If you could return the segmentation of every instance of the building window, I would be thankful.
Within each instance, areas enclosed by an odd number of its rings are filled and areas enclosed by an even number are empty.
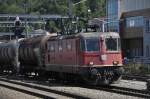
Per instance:
[[[150,19],[148,20],[146,20],[146,25],[145,23],[146,27],[145,25],[146,29],[146,32],[149,33],[150,33]]]
[[[48,62],[50,62],[50,54],[48,54]]]
[[[108,23],[107,26],[107,31],[118,32],[119,32],[119,21],[117,22],[112,22],[112,21],[120,19],[118,17],[118,10],[119,12],[118,2],[120,1],[116,0],[107,0],[107,17],[108,17],[107,21],[111,23]]]
[[[114,22],[112,21],[114,20],[108,20],[108,22],[111,22],[106,26],[108,26],[107,29],[108,31],[119,32],[119,21],[117,22],[118,21]]]
[[[134,17],[130,17],[126,18],[126,27],[142,27],[144,22],[143,17],[144,16],[138,16]]]
[[[132,27],[136,26],[135,25],[135,20],[130,20],[129,22],[129,26]]]
[[[108,16],[111,16],[118,15],[118,0],[108,0],[107,5],[108,12]]]
[[[135,57],[136,49],[135,51],[135,47],[132,51],[132,57]]]
[[[148,46],[146,46],[146,56],[149,57],[150,57],[150,47]]]

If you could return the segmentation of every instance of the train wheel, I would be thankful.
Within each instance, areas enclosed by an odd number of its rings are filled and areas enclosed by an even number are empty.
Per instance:
[[[148,79],[146,83],[147,86],[147,90],[150,91],[150,79]]]
[[[3,69],[0,69],[0,73],[2,76],[3,72]]]
[[[111,83],[111,79],[110,79],[106,76],[104,76],[104,73],[99,71],[100,70],[96,68],[93,68],[89,69],[83,69],[80,74],[82,79],[81,78],[80,82],[85,83],[91,85],[109,85]]]
[[[98,85],[99,81],[100,83],[101,76],[98,71],[98,70],[94,68],[92,69],[88,72],[87,72],[83,75],[82,76],[84,82],[90,85]]]
[[[93,79],[90,79],[89,83],[92,85],[98,85],[100,80],[100,77],[96,76],[94,77],[91,78]]]
[[[91,71],[91,75],[90,79],[91,77],[90,83],[93,85],[97,85],[98,84],[100,79],[101,79],[101,76],[99,72],[96,68],[92,68],[94,69],[91,69],[90,73]]]
[[[38,78],[41,80],[45,80],[47,78],[46,71],[42,70],[38,70],[37,72],[38,74]]]
[[[110,71],[99,71],[98,69],[94,68],[91,70],[91,77],[89,78],[92,78],[88,81],[93,85],[99,85],[106,86],[111,84],[112,83],[112,79],[113,79],[112,75]]]
[[[84,78],[86,77],[83,78],[84,82],[85,82],[90,85],[100,85],[105,86],[110,85],[112,81],[109,79],[103,77],[102,79],[100,76],[95,76],[97,75],[93,76],[89,78]]]
[[[117,69],[114,71],[114,76],[113,83],[119,83],[122,78],[122,74],[124,73],[124,69],[121,67]]]
[[[122,75],[117,75],[119,74],[113,76],[115,77],[112,79],[112,83],[117,84],[121,81],[122,77]]]

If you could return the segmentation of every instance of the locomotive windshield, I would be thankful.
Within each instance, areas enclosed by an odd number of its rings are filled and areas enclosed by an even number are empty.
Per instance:
[[[107,38],[105,39],[106,45],[106,51],[117,51],[118,49],[118,40],[119,39],[115,38],[109,37],[111,38]]]
[[[86,39],[86,51],[99,51],[99,39],[97,38],[89,38],[91,39]]]

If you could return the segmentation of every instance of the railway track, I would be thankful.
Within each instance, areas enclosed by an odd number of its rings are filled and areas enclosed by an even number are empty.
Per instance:
[[[146,76],[136,75],[123,75],[123,79],[130,80],[145,81],[148,81],[146,80],[150,79],[150,76]]]
[[[9,89],[10,89],[24,93],[35,96],[40,98],[47,99],[54,99],[58,98],[63,99],[69,98],[69,99],[71,98],[75,99],[73,98],[78,99],[88,99],[88,97],[84,96],[80,96],[76,94],[71,94],[63,91],[59,91],[50,89],[47,87],[43,87],[35,84],[31,84],[15,80],[12,80],[4,78],[0,78],[0,86],[5,87]]]
[[[147,90],[143,90],[130,88],[117,86],[116,85],[113,85],[109,86],[101,87],[103,86],[98,86],[92,87],[94,86],[90,86],[86,87],[88,86],[84,86],[82,87],[93,89],[101,90],[109,92],[114,93],[125,95],[130,96],[141,98],[145,98],[150,99],[150,92]]]
[[[148,91],[142,90],[133,89],[121,87],[115,86],[110,86],[107,88],[102,88],[102,87],[99,89],[103,90],[116,93],[126,95],[137,97],[150,99],[150,93]]]
[[[143,91],[145,90],[140,90],[127,88],[115,86],[109,86],[105,87],[85,87],[83,88],[87,88],[101,90],[113,93],[115,93],[123,95],[131,96],[141,98],[145,98],[150,99],[150,92],[146,91],[147,90]]]
[[[146,90],[141,90],[129,88],[117,86],[114,85],[105,87],[97,86],[82,85],[81,83],[81,85],[77,84],[63,83],[62,85],[65,87],[71,86],[72,87],[77,87],[84,88],[84,90],[96,90],[100,92],[100,91],[111,92],[109,93],[114,93],[122,95],[137,97],[141,98],[145,98],[149,99],[150,97],[150,93]],[[64,96],[66,97],[75,98],[86,99],[90,98],[85,95],[77,94],[78,93],[73,94],[74,92],[72,91],[71,93],[67,91],[66,92],[63,88],[61,91],[50,89],[46,86],[44,87],[39,86],[41,85],[45,85],[43,82],[43,84],[41,83],[37,84],[37,82],[33,83],[27,83],[17,80],[9,79],[9,80],[6,78],[0,78],[0,87],[1,85],[1,81],[8,82],[6,83],[11,83],[32,88],[39,90],[45,91],[49,93],[53,93],[58,95],[62,95],[64,98]],[[52,97],[45,95],[40,95],[35,92],[31,94],[33,94],[33,95],[44,98],[52,98]],[[58,85],[56,82],[54,86],[59,86],[60,84],[58,81]],[[83,91],[81,90],[80,90],[81,92]],[[19,89],[18,91],[20,91]],[[31,93],[30,91],[29,93]]]

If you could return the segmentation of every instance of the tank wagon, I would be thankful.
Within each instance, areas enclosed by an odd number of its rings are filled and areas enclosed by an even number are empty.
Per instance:
[[[17,62],[16,58],[17,56],[16,49],[17,51],[17,44],[15,40],[8,42],[1,42],[0,45],[0,71],[2,72],[4,70],[12,70],[12,71],[16,70],[16,66]]]
[[[45,36],[35,37],[27,39],[25,39],[19,42],[19,53],[20,69],[20,73],[34,72],[39,74],[40,75],[46,74],[46,76],[51,77],[58,79],[77,80],[82,82],[83,81],[92,84],[96,85],[99,84],[103,84],[108,85],[120,79],[121,76],[123,72],[122,64],[122,60],[120,44],[120,38],[118,33],[110,32],[104,33],[100,33],[96,32],[98,33],[82,33],[73,35],[59,36]],[[1,45],[0,48],[1,50]]]
[[[25,72],[23,73],[28,72],[33,72],[33,71],[35,72],[40,69],[41,71],[41,69],[44,65],[45,46],[46,41],[50,38],[50,35],[45,35],[47,36],[39,36],[27,39],[25,39],[20,42],[19,51],[19,57],[20,65],[20,69],[22,73]]]

